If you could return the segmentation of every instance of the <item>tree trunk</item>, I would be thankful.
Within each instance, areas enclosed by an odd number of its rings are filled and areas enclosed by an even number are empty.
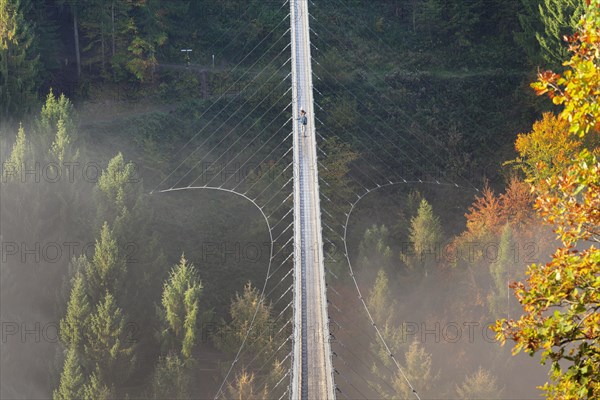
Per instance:
[[[112,1],[111,6],[111,23],[112,45],[112,57],[113,59],[116,53],[116,47],[115,26],[115,3],[116,2]],[[113,81],[117,82],[116,81],[116,72],[114,67],[112,67],[113,75]],[[112,62],[111,60],[111,64],[112,66]]]
[[[106,71],[105,66],[105,43],[104,24],[104,20],[102,20],[101,23],[101,55],[102,60],[101,62],[102,72],[104,75]]]
[[[114,4],[114,0],[111,5],[111,15],[112,27],[111,25],[112,33],[112,56],[114,57],[116,52],[116,48],[115,29],[115,17]]]
[[[77,72],[79,78],[81,74],[81,67],[80,48],[79,43],[78,22],[77,11],[76,6],[73,6],[72,11],[73,9],[73,24],[74,34],[75,50],[76,56]]]

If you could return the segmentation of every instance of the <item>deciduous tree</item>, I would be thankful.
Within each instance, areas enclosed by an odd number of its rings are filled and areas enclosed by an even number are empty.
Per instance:
[[[544,265],[534,264],[527,269],[527,281],[513,284],[517,298],[523,307],[523,315],[517,320],[498,320],[494,328],[501,342],[514,341],[513,353],[524,351],[530,354],[541,352],[542,363],[551,362],[551,381],[542,387],[548,398],[573,399],[596,398],[600,396],[600,282],[600,251],[596,246],[600,239],[600,163],[595,155],[597,148],[584,149],[572,159],[565,170],[533,184],[538,214],[553,226],[562,244],[552,256],[551,261]],[[600,0],[588,0],[577,32],[570,39],[571,59],[563,64],[568,68],[562,75],[547,71],[540,73],[537,82],[532,85],[540,95],[548,93],[555,103],[564,106],[559,118],[567,120],[569,132],[582,138],[597,134],[600,127]]]

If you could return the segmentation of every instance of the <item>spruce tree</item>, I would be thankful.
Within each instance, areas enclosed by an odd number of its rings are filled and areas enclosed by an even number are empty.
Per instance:
[[[153,399],[178,398],[187,398],[189,389],[190,381],[186,364],[177,354],[171,354],[159,358],[153,377],[152,385]]]
[[[573,34],[583,11],[583,2],[579,0],[522,0],[523,11],[518,16],[522,31],[515,34],[516,41],[522,46],[534,64],[539,64],[543,63],[554,68],[559,67],[568,55],[567,47],[564,42],[563,36]]]
[[[226,394],[227,392],[227,398],[239,400],[257,400],[267,398],[259,390],[256,386],[255,379],[255,375],[244,370],[238,374],[237,374],[234,381],[228,384]]]
[[[439,378],[439,374],[433,374],[432,369],[432,357],[417,340],[410,344],[409,350],[405,353],[405,364],[403,367],[405,375],[414,387],[417,388],[419,394],[425,397],[435,386]],[[400,397],[408,399],[413,396],[412,391],[401,374],[399,372],[395,378],[393,384]]]
[[[62,148],[66,148],[76,140],[77,128],[77,119],[72,102],[63,94],[56,96],[51,88],[41,109],[39,117],[35,121],[35,126],[36,136],[40,149],[49,149],[51,153],[60,149],[57,145],[62,144]],[[64,131],[60,133],[60,139],[58,139],[60,129]]]
[[[544,28],[544,32],[536,32],[536,38],[540,45],[542,50],[542,56],[551,65],[559,65],[568,57],[568,50],[564,40],[564,35],[570,35],[574,33],[580,18],[583,12],[583,2],[579,0],[544,0],[543,4],[539,5],[540,18]]]
[[[272,305],[266,304],[259,291],[248,282],[245,287],[242,296],[238,293],[231,304],[230,309],[231,322],[221,327],[219,334],[214,337],[215,344],[221,350],[233,355],[239,347],[249,329],[251,321],[254,319],[253,330],[249,333],[246,343],[248,354],[261,354],[257,361],[259,364],[267,360],[274,349],[274,345],[272,335],[273,326],[272,315]]]
[[[118,245],[112,230],[109,228],[108,223],[105,223],[102,228],[99,239],[96,240],[95,251],[91,263],[87,266],[86,275],[90,295],[94,301],[98,301],[105,292],[118,293],[126,272],[126,265],[119,253]]]
[[[62,372],[61,374],[59,387],[53,392],[53,400],[66,400],[81,399],[83,396],[85,382],[85,378],[83,373],[78,355],[78,351],[75,346],[71,346],[67,352]]]
[[[2,167],[3,174],[2,179],[2,183],[13,182],[18,182],[22,181],[23,177],[22,175],[23,169],[27,167],[27,163],[31,161],[31,148],[29,140],[28,140],[22,125],[20,125],[12,150],[8,158]]]
[[[359,262],[362,267],[373,270],[373,269],[388,268],[391,260],[392,254],[391,250],[388,244],[389,238],[389,233],[388,228],[384,225],[379,226],[373,225],[372,227],[367,229],[362,240],[359,245]]]
[[[440,218],[434,215],[432,206],[423,198],[420,205],[416,216],[411,219],[411,224],[409,233],[409,237],[414,253],[413,263],[418,267],[427,275],[429,271],[435,263],[437,259],[436,255],[439,255],[440,248],[443,236]]]
[[[493,284],[492,290],[488,297],[489,310],[494,318],[508,316],[509,308],[509,293],[508,280],[509,278],[508,271],[511,265],[515,264],[514,257],[514,241],[512,233],[512,228],[507,224],[503,229],[498,248],[498,253],[496,259],[491,262],[489,267],[492,278]]]
[[[203,287],[198,277],[195,267],[185,259],[183,254],[179,263],[171,270],[168,281],[165,283],[162,298],[162,308],[160,315],[163,322],[162,335],[163,345],[176,354],[181,355],[182,360],[187,361],[191,358],[196,339],[199,302]]]
[[[0,0],[0,120],[5,120],[30,110],[36,99],[36,91],[39,69],[39,57],[32,53],[35,38],[31,24],[24,18],[23,2],[19,0]]]
[[[374,320],[378,325],[382,325],[390,319],[394,313],[394,307],[390,298],[389,285],[389,281],[384,270],[379,270],[376,280],[367,302],[371,313]]]
[[[84,279],[82,274],[77,272],[72,281],[72,287],[69,301],[68,302],[66,315],[60,322],[60,339],[63,345],[70,349],[74,349],[78,351],[82,351],[85,342],[85,338],[84,334],[87,328],[87,324],[89,320],[91,309],[87,295]]]
[[[117,305],[114,296],[107,291],[94,312],[90,317],[89,328],[89,340],[85,347],[85,352],[92,364],[96,365],[99,379],[111,386],[117,386],[125,381],[133,370],[135,359],[133,352],[133,345],[127,336],[125,315]]]
[[[118,154],[109,161],[107,168],[103,170],[98,180],[96,189],[97,221],[101,224],[107,221],[113,228],[118,243],[126,243],[135,242],[134,238],[138,238],[139,232],[143,230],[145,222],[142,217],[143,203],[141,194],[143,189],[134,164],[130,162],[125,162],[122,152]]]
[[[485,369],[480,366],[478,370],[474,374],[467,376],[462,384],[456,386],[456,392],[461,399],[502,399],[504,390],[498,386],[496,377],[491,374],[491,372]]]
[[[89,381],[85,385],[83,389],[83,400],[108,400],[111,396],[111,391],[109,387],[102,381],[100,377],[100,373],[97,368],[91,375]]]

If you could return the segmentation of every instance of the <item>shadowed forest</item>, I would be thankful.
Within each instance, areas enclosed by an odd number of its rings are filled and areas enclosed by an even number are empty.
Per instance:
[[[290,41],[288,0],[0,0],[0,142],[1,340],[0,399],[281,399],[289,394],[293,318],[292,189]],[[412,399],[416,389],[421,399],[462,399],[597,398],[600,394],[599,239],[600,21],[599,0],[309,0],[316,124],[331,348],[337,398]],[[183,187],[218,188],[214,190],[168,190]]]

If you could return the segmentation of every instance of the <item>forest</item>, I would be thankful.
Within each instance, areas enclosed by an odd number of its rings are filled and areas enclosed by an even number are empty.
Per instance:
[[[0,231],[1,399],[280,399],[289,395],[293,314],[293,226],[290,49],[289,0],[0,0]],[[591,399],[600,398],[600,135],[600,0],[309,0],[320,198],[334,377],[337,398],[411,399],[416,389],[421,399]],[[218,190],[175,190],[187,187]]]

